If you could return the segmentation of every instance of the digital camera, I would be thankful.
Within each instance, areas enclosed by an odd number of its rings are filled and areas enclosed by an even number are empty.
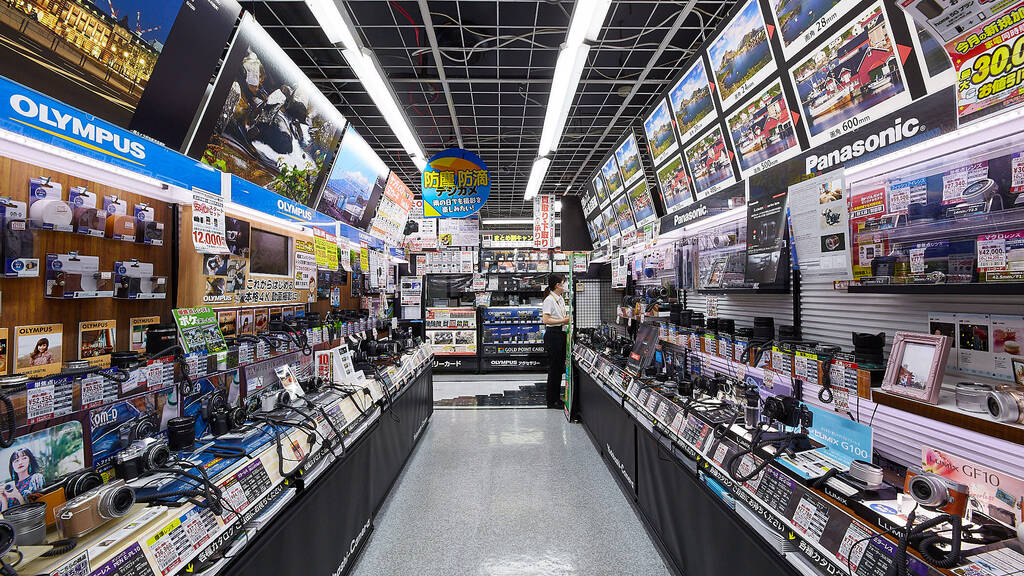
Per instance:
[[[68,501],[54,513],[63,538],[78,538],[98,528],[110,520],[125,516],[131,509],[135,502],[135,491],[121,479],[116,479]]]

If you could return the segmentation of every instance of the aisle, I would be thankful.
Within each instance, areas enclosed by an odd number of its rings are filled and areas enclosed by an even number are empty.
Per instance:
[[[567,423],[562,413],[552,410],[512,409],[508,410],[437,410],[393,492],[377,517],[374,530],[352,575],[357,576],[400,575],[524,576],[615,575],[652,575],[671,574],[581,425]]]

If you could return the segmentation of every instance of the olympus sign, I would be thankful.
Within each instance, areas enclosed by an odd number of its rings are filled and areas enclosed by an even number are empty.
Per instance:
[[[12,109],[20,116],[36,120],[63,133],[60,137],[66,139],[73,137],[88,140],[101,147],[109,143],[119,152],[130,155],[139,160],[144,160],[146,156],[146,149],[144,144],[90,123],[83,123],[81,119],[62,112],[45,104],[37,103],[27,96],[20,94],[12,94],[9,102]]]
[[[706,205],[702,205],[697,208],[681,214],[674,215],[674,225],[681,225],[686,224],[696,219],[707,215],[708,209]]]
[[[904,122],[901,118],[896,118],[893,125],[883,129],[876,133],[857,140],[852,143],[822,155],[811,154],[805,160],[807,173],[819,171],[830,168],[853,159],[912,137],[924,131],[924,127],[917,118],[911,118]]]
[[[308,221],[311,221],[313,217],[312,211],[301,207],[295,204],[287,202],[283,199],[278,199],[277,204],[277,208],[281,211],[298,217]]]

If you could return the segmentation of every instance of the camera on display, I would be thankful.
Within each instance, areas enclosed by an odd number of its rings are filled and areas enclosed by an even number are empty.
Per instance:
[[[969,496],[969,487],[942,476],[931,473],[916,473],[908,470],[906,479],[905,492],[923,507],[961,517],[966,513]]]
[[[135,503],[135,494],[133,489],[127,485],[123,479],[117,478],[66,502],[56,513],[57,523],[63,538],[77,538],[83,536],[100,527],[110,520],[125,516]]]
[[[998,422],[1024,424],[1024,391],[1007,386],[1003,386],[987,393],[986,405],[987,411],[991,418]]]
[[[793,428],[797,427],[808,428],[813,425],[813,414],[807,407],[795,398],[788,396],[772,396],[765,399],[762,413],[766,419],[778,423],[782,426]]]
[[[171,458],[171,453],[166,440],[151,438],[145,438],[136,441],[120,451],[115,458],[114,466],[118,477],[128,481],[132,480],[152,470],[166,467]]]

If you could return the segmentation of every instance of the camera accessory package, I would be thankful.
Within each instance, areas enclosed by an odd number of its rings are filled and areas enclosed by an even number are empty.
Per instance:
[[[39,277],[39,260],[33,257],[34,251],[34,237],[27,220],[28,212],[26,203],[0,197],[0,224],[2,224],[2,236],[0,236],[0,253],[2,253],[5,277]]]
[[[135,300],[150,299],[166,299],[168,277],[153,275],[153,264],[131,260],[116,262],[114,272],[114,298]]]
[[[33,228],[69,232],[73,231],[73,220],[74,212],[71,204],[62,200],[62,187],[60,183],[52,181],[48,178],[33,178],[30,182],[30,191],[29,218]]]
[[[155,221],[155,210],[146,204],[140,203],[135,206],[134,211],[135,215],[136,241],[140,243],[156,246],[162,246],[164,239],[164,224],[160,222]]]
[[[69,202],[72,206],[75,231],[80,234],[98,237],[104,237],[105,233],[107,214],[105,210],[97,208],[98,198],[94,192],[89,191],[87,187],[72,187],[69,194]]]
[[[134,215],[129,215],[127,209],[127,201],[121,199],[116,196],[110,195],[104,197],[104,209],[107,214],[106,226],[105,227],[107,236],[117,240],[130,241],[134,242],[136,238],[135,226],[136,222]]]
[[[75,253],[67,254],[46,254],[46,280],[45,297],[50,298],[72,299],[85,298],[109,298],[114,296],[114,280],[113,273],[99,270],[99,256],[81,256]]]

